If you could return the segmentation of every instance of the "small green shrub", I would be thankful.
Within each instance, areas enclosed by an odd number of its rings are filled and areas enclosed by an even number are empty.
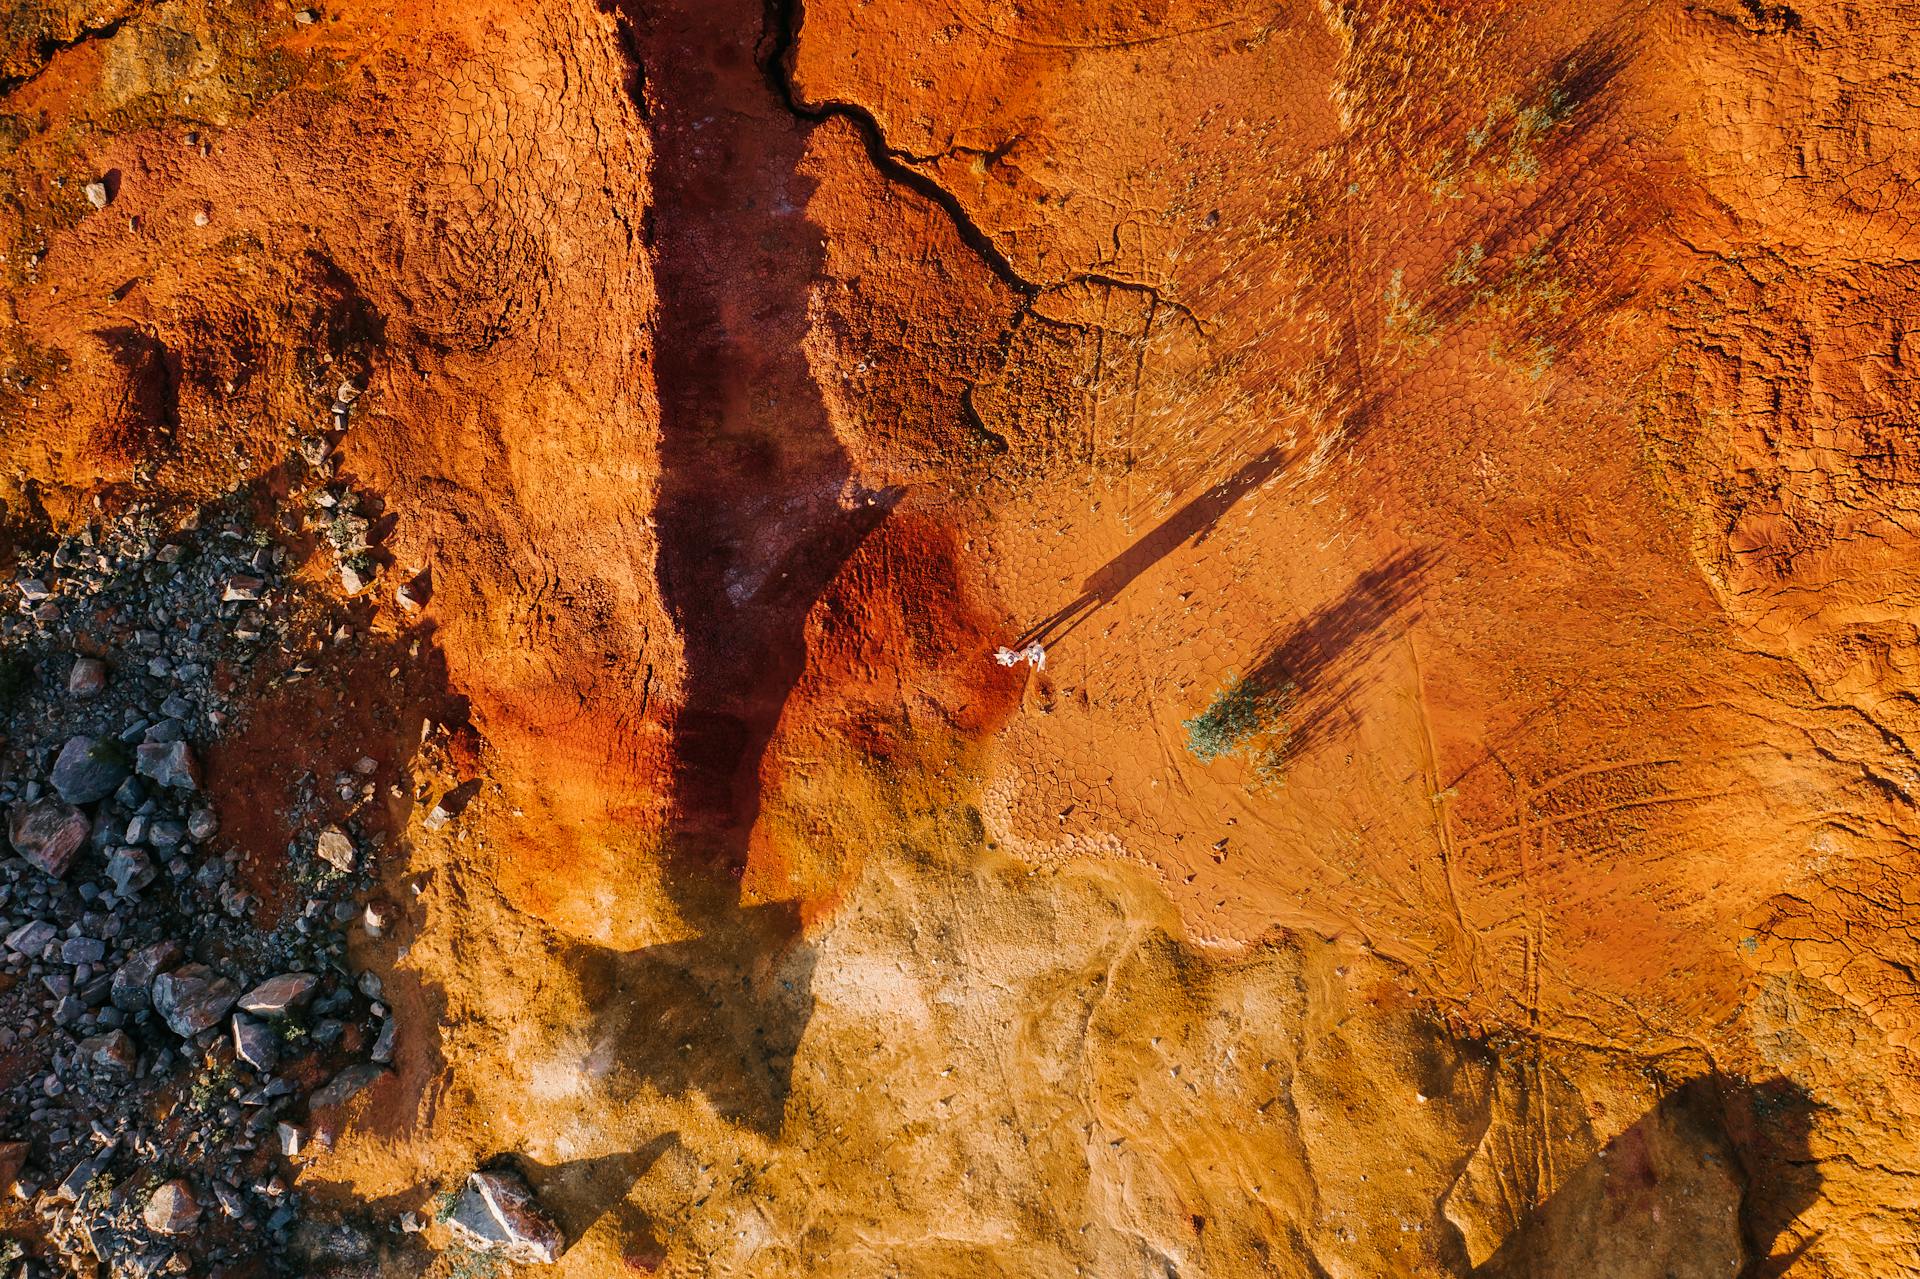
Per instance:
[[[1190,752],[1205,764],[1225,756],[1247,759],[1263,783],[1278,785],[1283,779],[1289,728],[1288,716],[1292,687],[1230,675],[1202,714],[1183,721]]]

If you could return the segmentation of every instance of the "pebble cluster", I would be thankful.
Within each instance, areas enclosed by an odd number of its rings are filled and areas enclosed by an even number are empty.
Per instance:
[[[245,1260],[278,1257],[302,1220],[285,1162],[327,1135],[324,1115],[385,1073],[397,1033],[376,975],[349,969],[344,931],[360,914],[375,849],[366,833],[331,825],[300,833],[279,871],[304,889],[304,901],[270,914],[244,884],[242,850],[223,844],[219,815],[202,790],[204,759],[245,711],[230,700],[264,664],[293,662],[287,640],[299,591],[286,574],[288,554],[235,509],[165,526],[154,512],[136,510],[20,560],[0,634],[0,808],[7,830],[0,879],[0,1190],[26,1203],[45,1229],[44,1256],[0,1243],[0,1260],[21,1276],[219,1274]],[[372,759],[333,781],[342,795],[371,794]],[[374,906],[362,926],[381,926]]]

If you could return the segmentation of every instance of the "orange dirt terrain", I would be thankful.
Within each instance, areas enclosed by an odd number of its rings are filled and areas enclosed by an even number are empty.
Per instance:
[[[1239,0],[0,0],[0,809],[0,1275],[1128,1276],[1920,1277],[1920,440],[1910,319],[1920,307],[1920,14],[1888,3]]]

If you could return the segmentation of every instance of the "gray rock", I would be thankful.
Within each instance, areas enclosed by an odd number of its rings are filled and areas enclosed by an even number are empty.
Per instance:
[[[197,1224],[201,1215],[201,1208],[190,1186],[184,1180],[176,1179],[162,1184],[149,1197],[142,1212],[142,1217],[148,1228],[159,1234],[178,1235],[189,1233]]]
[[[148,726],[142,736],[142,741],[146,743],[169,744],[181,741],[185,738],[185,726],[177,719],[163,718]]]
[[[205,841],[218,832],[219,826],[218,818],[212,809],[201,807],[193,810],[188,816],[187,829],[189,836],[196,841]]]
[[[388,1073],[385,1067],[369,1063],[355,1063],[344,1068],[310,1096],[309,1109],[320,1110],[341,1106]]]
[[[322,831],[316,842],[316,855],[341,872],[353,871],[356,861],[356,850],[349,836],[337,826],[329,826]]]
[[[45,873],[57,879],[65,876],[78,852],[85,844],[91,832],[91,823],[78,809],[50,797],[12,808],[9,817],[9,838],[16,852]]]
[[[97,963],[106,953],[105,943],[97,939],[80,936],[69,938],[60,945],[60,958],[62,963],[73,965]]]
[[[565,1246],[559,1230],[536,1203],[531,1190],[520,1176],[506,1171],[483,1171],[470,1174],[464,1189],[451,1208],[446,1223],[455,1240],[475,1249],[519,1264],[552,1264]]]
[[[5,943],[8,948],[31,959],[38,959],[59,932],[52,923],[42,920],[31,920],[8,933]]]
[[[223,582],[222,602],[251,601],[258,600],[265,584],[260,578],[235,573]]]
[[[383,1020],[370,1052],[370,1059],[376,1063],[386,1064],[391,1062],[394,1056],[396,1041],[396,1020],[390,1016]]]
[[[137,1064],[137,1050],[130,1036],[119,1029],[109,1033],[84,1039],[78,1046],[83,1060],[98,1069],[131,1076]]]
[[[392,923],[394,912],[390,905],[375,901],[371,901],[366,904],[362,917],[363,926],[370,936],[381,937]]]
[[[151,988],[158,973],[178,965],[184,953],[178,942],[168,940],[148,946],[134,953],[113,975],[110,985],[110,998],[113,1006],[128,1012],[138,1012],[151,1006]]]
[[[88,1186],[109,1164],[119,1143],[115,1142],[93,1156],[78,1163],[61,1182],[55,1192],[58,1197],[69,1202],[77,1202]]]
[[[111,795],[129,773],[118,748],[84,735],[76,735],[66,742],[55,761],[50,780],[57,793],[69,804],[89,804]]]
[[[236,1058],[264,1073],[271,1073],[278,1064],[278,1039],[265,1023],[243,1013],[236,1013],[232,1019],[232,1031]]]
[[[90,699],[104,690],[107,682],[107,670],[105,664],[97,658],[77,657],[69,671],[67,687],[70,695],[84,699]]]
[[[163,972],[154,979],[151,994],[154,1009],[177,1035],[187,1039],[217,1024],[235,1004],[238,992],[233,982],[202,964],[190,963],[168,972]]]
[[[245,1215],[246,1208],[245,1201],[238,1189],[225,1181],[216,1181],[213,1185],[214,1195],[224,1213],[231,1219],[238,1219]]]
[[[126,898],[150,885],[156,877],[157,871],[147,854],[136,848],[121,848],[115,850],[107,860],[106,873],[114,885],[116,894]]]
[[[283,1015],[307,1002],[318,982],[318,977],[311,973],[295,972],[275,976],[262,982],[241,996],[238,1002],[239,1007],[246,1012],[269,1017]]]
[[[276,1133],[281,1153],[288,1158],[296,1157],[305,1149],[308,1139],[307,1130],[297,1125],[286,1122],[277,1123]]]
[[[136,768],[139,773],[162,786],[191,791],[197,790],[200,782],[199,766],[189,746],[184,741],[164,742],[145,742],[136,748]]]
[[[16,581],[16,585],[25,600],[32,602],[44,601],[51,597],[52,592],[44,580],[36,578],[21,578]]]

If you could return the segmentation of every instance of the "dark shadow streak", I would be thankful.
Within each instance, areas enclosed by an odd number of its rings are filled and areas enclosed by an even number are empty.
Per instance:
[[[1036,642],[1048,647],[1069,635],[1096,612],[1114,602],[1137,579],[1180,546],[1205,542],[1228,512],[1252,491],[1282,472],[1291,454],[1273,445],[1243,465],[1232,476],[1212,486],[1182,506],[1159,525],[1083,581],[1079,596],[1019,636],[1016,648]]]
[[[1777,1257],[1772,1249],[1789,1225],[1819,1196],[1820,1175],[1808,1157],[1808,1136],[1816,1104],[1802,1088],[1781,1077],[1753,1084],[1708,1074],[1673,1091],[1570,1176],[1505,1239],[1495,1253],[1471,1272],[1475,1279],[1545,1279],[1549,1276],[1604,1274],[1626,1279],[1719,1271],[1723,1251],[1737,1251],[1741,1279],[1778,1279],[1818,1240],[1816,1235]],[[1716,1189],[1737,1200],[1737,1239],[1720,1236],[1718,1213],[1736,1207],[1714,1199]]]
[[[841,567],[898,503],[899,490],[858,492],[805,355],[810,291],[823,266],[823,235],[804,213],[814,183],[799,171],[811,125],[794,117],[775,91],[780,35],[757,0],[659,6],[632,0],[601,0],[617,21],[632,64],[632,92],[654,138],[653,205],[648,212],[660,305],[655,363],[661,415],[658,563],[663,599],[682,636],[686,675],[671,746],[674,813],[664,882],[693,937],[628,953],[581,946],[575,963],[598,1011],[594,1050],[614,1091],[628,1095],[644,1086],[705,1098],[721,1116],[773,1134],[781,1127],[794,1052],[810,1014],[813,959],[791,904],[743,905],[739,887],[760,807],[762,759],[806,660],[806,618]]]
[[[1352,716],[1357,695],[1364,686],[1370,657],[1404,634],[1418,616],[1416,603],[1430,574],[1435,557],[1426,551],[1403,550],[1361,574],[1338,599],[1316,610],[1279,639],[1243,677],[1252,686],[1283,694],[1287,707],[1286,757],[1305,753],[1329,736],[1336,722]]]

